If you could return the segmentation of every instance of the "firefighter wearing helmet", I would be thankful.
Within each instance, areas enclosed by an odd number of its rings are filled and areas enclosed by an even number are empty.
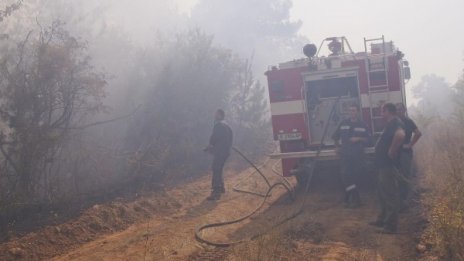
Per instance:
[[[369,136],[369,132],[366,124],[360,119],[358,106],[352,104],[349,108],[349,117],[341,122],[332,136],[338,151],[340,158],[340,172],[344,186],[344,190],[345,196],[344,200],[346,208],[356,208],[360,206],[361,202],[357,183],[359,176],[362,171],[364,160],[364,149],[367,144]]]

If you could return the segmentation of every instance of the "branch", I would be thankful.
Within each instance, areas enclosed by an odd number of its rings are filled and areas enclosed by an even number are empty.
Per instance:
[[[134,111],[126,115],[118,117],[108,120],[100,121],[85,125],[81,126],[74,127],[62,128],[63,129],[73,129],[75,130],[80,129],[84,129],[95,126],[100,125],[101,125],[113,122],[126,118],[130,117],[136,113],[139,109],[141,106],[140,104]]]
[[[25,46],[29,40],[30,37],[33,32],[32,30],[30,31],[29,31],[24,41],[19,44],[19,51],[20,51],[19,55],[19,59],[16,65],[16,69],[18,70],[20,65],[21,65],[24,57],[24,52]]]
[[[0,22],[1,22],[6,18],[9,16],[15,11],[20,8],[21,4],[22,4],[23,0],[19,0],[17,3],[6,6],[5,10],[0,10]]]
[[[3,145],[9,144],[7,143],[2,143],[4,142],[0,143],[0,150],[4,156],[7,161],[8,162],[9,162],[17,174],[18,172],[19,174],[19,169],[16,165],[13,160],[8,153],[4,150]]]

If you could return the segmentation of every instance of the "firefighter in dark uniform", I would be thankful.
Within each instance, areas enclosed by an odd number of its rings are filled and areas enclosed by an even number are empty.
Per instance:
[[[344,184],[345,202],[346,207],[353,208],[359,207],[361,204],[357,182],[360,174],[363,170],[364,158],[364,149],[368,141],[369,133],[367,126],[359,117],[359,109],[355,104],[349,107],[349,118],[344,120],[340,123],[332,137],[334,140],[337,147],[340,158],[340,169],[342,180]]]
[[[233,135],[231,128],[224,122],[225,114],[222,109],[218,109],[215,114],[215,120],[213,129],[212,134],[209,141],[209,145],[204,149],[213,155],[212,170],[212,190],[211,195],[206,200],[216,200],[220,199],[222,193],[226,193],[225,192],[223,177],[223,170],[225,163],[227,159],[230,155],[232,145]]]
[[[387,122],[385,127],[375,146],[375,161],[378,172],[378,187],[379,201],[381,209],[376,221],[368,224],[384,228],[381,232],[391,234],[396,233],[398,220],[398,213],[400,206],[400,199],[398,183],[399,181],[399,173],[397,168],[399,161],[399,157],[405,136],[404,126],[402,122],[397,116],[396,106],[390,102],[382,106],[382,113]]]
[[[404,124],[405,135],[405,139],[402,148],[400,156],[400,170],[402,177],[399,182],[400,194],[400,198],[402,202],[402,207],[405,208],[407,204],[407,200],[411,189],[410,180],[412,176],[413,145],[415,145],[422,135],[422,134],[413,120],[406,116],[406,108],[401,102],[396,105],[399,118],[401,119]]]

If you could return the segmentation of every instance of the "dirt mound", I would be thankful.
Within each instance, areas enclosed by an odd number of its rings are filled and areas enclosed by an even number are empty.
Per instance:
[[[57,255],[65,253],[79,245],[93,240],[103,234],[108,234],[123,230],[135,223],[146,220],[156,215],[168,214],[181,207],[179,203],[162,193],[158,193],[151,196],[141,197],[130,203],[126,203],[121,200],[106,204],[96,205],[85,211],[81,216],[76,219],[64,224],[55,226],[48,226],[43,229],[20,238],[11,240],[10,242],[0,245],[0,260],[41,260],[53,257]]]

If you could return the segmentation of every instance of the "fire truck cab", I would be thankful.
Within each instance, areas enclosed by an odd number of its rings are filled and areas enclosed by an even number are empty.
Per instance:
[[[381,114],[381,105],[390,102],[396,104],[401,103],[406,105],[405,94],[405,82],[410,79],[410,71],[408,62],[403,59],[404,55],[394,46],[393,42],[387,42],[383,36],[375,39],[364,39],[364,52],[354,53],[345,37],[332,37],[324,39],[318,49],[314,44],[306,45],[303,50],[307,58],[287,62],[271,67],[266,73],[268,83],[272,124],[274,139],[279,142],[280,152],[272,154],[271,158],[282,159],[283,176],[290,176],[298,171],[301,163],[308,160],[336,160],[337,156],[331,136],[341,121],[348,117],[349,107],[355,105],[359,107],[362,119],[367,123],[374,141],[381,132],[385,124]],[[373,141],[366,149],[366,154],[373,154]],[[329,48],[328,54],[323,56],[322,51],[326,44]]]

